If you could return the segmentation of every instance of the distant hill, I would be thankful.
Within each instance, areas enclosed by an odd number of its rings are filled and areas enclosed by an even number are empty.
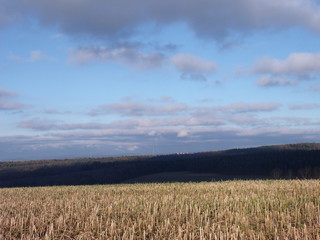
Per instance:
[[[104,184],[144,182],[185,181],[205,181],[235,179],[267,179],[320,178],[320,143],[300,143],[296,144],[279,145],[217,151],[183,154],[136,156],[68,159],[60,160],[45,160],[0,162],[0,187],[31,186],[66,185]]]

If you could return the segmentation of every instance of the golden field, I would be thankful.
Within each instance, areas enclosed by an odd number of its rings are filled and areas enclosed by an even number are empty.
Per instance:
[[[0,239],[129,239],[243,239],[298,239],[311,240],[320,239],[320,180],[307,180],[273,181],[235,181],[200,183],[144,184],[124,185],[67,186],[59,187],[13,188],[0,188]]]

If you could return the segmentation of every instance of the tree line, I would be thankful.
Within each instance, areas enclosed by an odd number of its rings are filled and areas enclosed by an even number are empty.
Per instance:
[[[146,175],[164,172],[177,172],[186,171],[199,174],[212,173],[223,176],[223,179],[294,179],[298,178],[301,179],[320,178],[320,144],[305,144],[296,144],[266,147],[242,149],[235,149],[224,151],[208,152],[188,154],[177,154],[154,156],[133,156],[105,158],[72,159],[60,160],[25,161],[17,162],[6,162],[0,163],[0,187],[35,186],[62,185],[105,184],[112,184],[121,183],[127,180]]]

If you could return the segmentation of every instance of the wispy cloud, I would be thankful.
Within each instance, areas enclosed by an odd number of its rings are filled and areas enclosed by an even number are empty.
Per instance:
[[[58,33],[51,35],[52,40],[53,39],[57,39],[65,37],[64,36],[64,35],[60,33]]]
[[[215,106],[201,107],[195,108],[195,113],[196,115],[201,114],[206,114],[214,112],[215,113],[219,112],[222,113],[249,113],[266,112],[270,112],[278,110],[281,106],[281,104],[277,103],[244,103],[238,102],[240,103],[233,103],[228,105],[220,106]]]
[[[93,62],[116,62],[137,69],[144,70],[161,67],[165,65],[173,65],[177,70],[181,72],[181,78],[184,79],[199,81],[205,81],[208,75],[212,74],[216,70],[217,66],[215,62],[203,59],[199,57],[185,53],[177,54],[171,57],[168,56],[160,52],[145,53],[136,46],[129,46],[114,47],[110,48],[105,46],[101,46],[81,47],[70,51],[68,61],[71,65],[82,65]]]
[[[41,113],[53,115],[55,114],[59,115],[70,114],[73,112],[71,111],[65,110],[63,111],[55,109],[46,109],[42,111],[41,112]]]
[[[298,81],[294,79],[290,79],[285,77],[281,77],[267,76],[261,76],[257,82],[257,85],[261,87],[266,87],[283,86],[288,86],[297,84]]]
[[[164,96],[158,99],[152,98],[147,99],[148,102],[152,102],[167,103],[174,103],[176,102],[173,97],[169,96]]]
[[[174,66],[182,73],[181,78],[183,79],[187,79],[199,81],[206,81],[207,76],[215,71],[217,67],[217,65],[215,62],[202,59],[198,57],[188,54],[182,53],[184,54],[178,54],[172,57],[171,56],[171,61]]]
[[[201,59],[201,58],[192,55],[186,54],[179,54],[172,57],[172,61],[175,67],[179,70],[183,72],[192,72],[209,73],[213,72],[216,68],[216,64],[214,62]]]
[[[83,130],[94,129],[100,129],[107,128],[108,125],[104,124],[94,123],[75,123],[71,124],[63,123],[57,120],[44,119],[38,118],[33,118],[33,119],[22,121],[18,124],[18,127],[21,128],[31,129],[39,131],[43,131],[64,130],[69,130],[67,131],[81,129]]]
[[[201,151],[211,149],[227,148],[229,146],[254,145],[265,144],[269,142],[274,144],[278,141],[289,142],[306,139],[319,139],[319,132],[313,127],[320,125],[320,122],[309,118],[277,117],[268,117],[262,113],[278,111],[282,104],[276,103],[235,103],[226,105],[192,106],[177,103],[170,99],[170,103],[154,99],[158,101],[140,102],[125,102],[103,105],[95,109],[92,114],[96,116],[102,114],[116,114],[125,117],[111,122],[67,122],[59,120],[44,118],[33,118],[19,122],[17,127],[37,131],[37,136],[32,137],[24,136],[20,137],[18,142],[15,138],[0,138],[0,146],[6,145],[8,149],[13,148],[13,143],[20,147],[25,154],[31,151],[43,151],[55,153],[58,148],[59,152],[72,151],[83,155],[87,151],[93,151],[97,154],[107,154],[106,150],[123,154],[132,152],[137,153],[141,152],[146,153],[155,145],[161,153],[181,151],[188,152],[188,149],[194,151]],[[320,106],[311,104],[305,105],[290,106],[294,108],[311,108]]]
[[[15,93],[4,89],[0,88],[0,99],[3,98],[13,98],[18,96],[19,95]]]
[[[16,110],[23,109],[29,107],[29,105],[24,104],[16,102],[9,101],[3,100],[0,99],[0,110]]]
[[[89,114],[93,116],[97,115],[106,114],[117,114],[121,116],[155,116],[172,115],[180,113],[188,109],[188,106],[185,104],[180,104],[176,103],[172,104],[152,105],[141,102],[122,102],[120,103],[108,104],[104,105],[92,110]]]
[[[320,91],[320,85],[314,84],[315,85],[311,85],[310,88],[311,90],[316,92]]]
[[[9,57],[10,62],[11,61],[18,62],[27,62],[31,63],[45,61],[55,61],[55,59],[46,55],[41,51],[37,50],[34,50],[30,52],[28,57],[25,58],[23,57],[13,55]]]
[[[108,115],[112,114],[124,117],[123,119],[110,122],[99,123],[95,122],[73,123],[67,123],[57,120],[38,118],[21,121],[17,127],[31,129],[39,131],[63,131],[86,130],[102,130],[106,134],[122,134],[122,132],[127,132],[134,131],[135,134],[146,134],[154,131],[180,134],[194,131],[194,128],[212,127],[233,125],[242,126],[252,126],[263,125],[266,123],[254,115],[263,112],[269,112],[278,110],[281,105],[274,103],[259,103],[255,104],[245,103],[236,103],[222,106],[194,107],[181,103],[171,102],[169,103],[156,101],[147,103],[143,102],[123,102],[103,105],[96,108],[88,113],[92,116]]]
[[[30,107],[30,105],[25,104],[17,102],[10,100],[13,98],[15,98],[19,95],[15,93],[4,89],[2,89],[0,87],[0,110],[18,110]]]
[[[69,63],[72,64],[79,65],[88,63],[92,62],[113,61],[119,62],[119,63],[131,66],[138,69],[149,69],[161,66],[164,63],[165,57],[162,53],[154,52],[146,54],[134,48],[127,47],[113,48],[108,48],[104,46],[95,46],[93,47],[83,47],[76,49],[72,50],[69,55]]]
[[[250,112],[268,112],[278,110],[281,105],[282,104],[276,103],[235,103],[236,104],[231,104],[221,108],[221,110],[224,110],[234,112],[239,112],[243,113]]]
[[[318,109],[320,108],[320,104],[319,104],[313,103],[315,104],[295,104],[288,107],[292,110],[307,110]]]

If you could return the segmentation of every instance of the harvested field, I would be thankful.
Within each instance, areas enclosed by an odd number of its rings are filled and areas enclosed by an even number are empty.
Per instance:
[[[126,185],[65,186],[53,187],[25,188],[0,188],[0,239],[132,239],[258,239],[320,239],[320,180],[297,180],[283,181],[235,181],[200,183],[142,184]]]

